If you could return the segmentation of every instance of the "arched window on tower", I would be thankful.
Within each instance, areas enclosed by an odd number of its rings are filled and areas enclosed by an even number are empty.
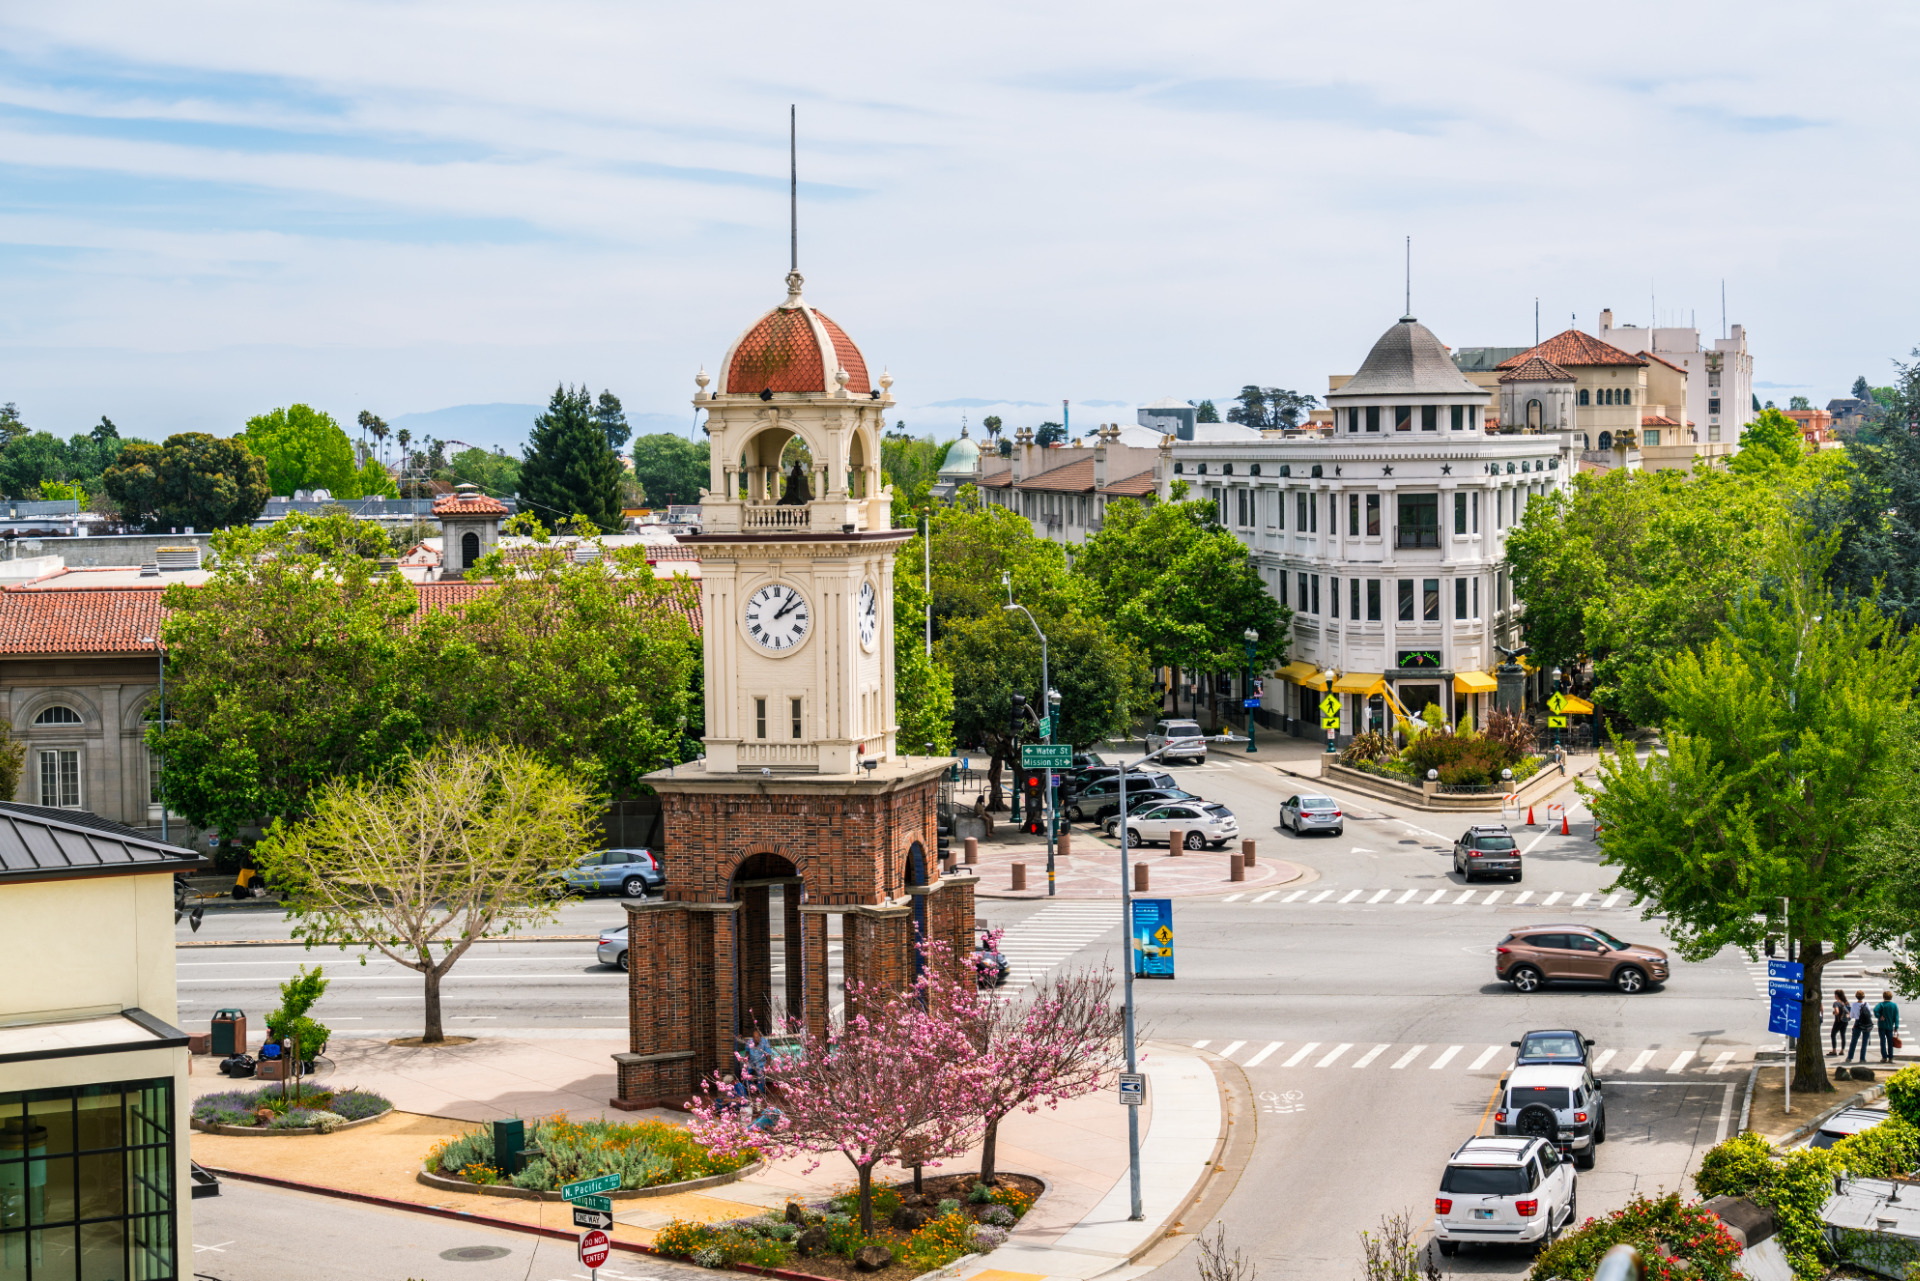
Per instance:
[[[84,723],[82,716],[72,708],[64,705],[53,705],[45,708],[36,715],[33,722],[36,725],[78,725]]]
[[[1581,388],[1578,392],[1578,398],[1577,402],[1579,406],[1588,406],[1590,402],[1589,390],[1585,388]]]
[[[480,541],[477,534],[471,531],[464,534],[461,539],[462,569],[471,569],[479,557]]]
[[[1536,430],[1542,425],[1543,417],[1543,407],[1541,401],[1537,399],[1530,399],[1526,408],[1526,421],[1528,428]]]

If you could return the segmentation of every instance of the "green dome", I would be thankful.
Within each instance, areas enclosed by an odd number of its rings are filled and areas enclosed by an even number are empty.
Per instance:
[[[980,452],[978,445],[968,436],[964,427],[962,436],[949,447],[939,473],[942,477],[953,476],[972,476],[977,469]]]

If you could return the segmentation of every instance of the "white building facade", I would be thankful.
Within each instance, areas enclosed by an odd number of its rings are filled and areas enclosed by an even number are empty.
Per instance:
[[[1629,352],[1648,352],[1682,368],[1686,374],[1687,414],[1701,443],[1726,443],[1737,451],[1740,434],[1754,418],[1753,362],[1743,325],[1731,325],[1729,338],[1715,339],[1710,347],[1703,346],[1698,328],[1616,326],[1611,308],[1599,312],[1599,340]]]
[[[1519,643],[1520,611],[1504,561],[1506,537],[1529,503],[1569,483],[1576,441],[1562,404],[1566,376],[1558,370],[1530,370],[1525,400],[1543,402],[1532,415],[1518,415],[1489,436],[1484,419],[1487,391],[1463,377],[1436,336],[1410,316],[1382,335],[1356,376],[1328,396],[1333,430],[1276,439],[1174,443],[1175,475],[1217,504],[1222,523],[1244,541],[1272,592],[1293,610],[1291,660],[1264,689],[1262,711],[1318,732],[1320,702],[1330,689],[1343,700],[1341,734],[1392,727],[1384,691],[1414,714],[1436,704],[1449,723],[1471,714],[1478,725],[1493,710],[1494,670]]]

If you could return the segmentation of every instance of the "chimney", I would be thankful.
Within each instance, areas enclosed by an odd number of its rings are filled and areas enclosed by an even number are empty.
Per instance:
[[[1108,468],[1111,437],[1118,434],[1118,428],[1103,424],[1094,434],[1096,442],[1093,449],[1094,471],[1094,485],[1096,490],[1104,489],[1108,483]]]
[[[1168,501],[1171,496],[1171,484],[1173,473],[1172,448],[1175,436],[1163,433],[1154,465],[1155,490],[1157,498],[1161,501]]]
[[[1613,314],[1610,308],[1601,310],[1599,314],[1599,324],[1600,336],[1604,339],[1606,334],[1613,326]]]
[[[1029,478],[1035,474],[1034,461],[1032,453],[1034,446],[1034,433],[1032,429],[1023,427],[1016,431],[1014,457],[1014,480],[1018,482]]]

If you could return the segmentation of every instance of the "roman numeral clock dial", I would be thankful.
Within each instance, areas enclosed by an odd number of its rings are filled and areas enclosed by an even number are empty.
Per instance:
[[[878,623],[877,595],[872,582],[862,582],[858,600],[858,618],[860,641],[866,649],[871,650],[877,637]]]
[[[748,599],[744,619],[747,635],[752,642],[768,652],[781,653],[795,649],[804,639],[810,626],[810,612],[806,599],[791,585],[776,583],[761,587]]]

